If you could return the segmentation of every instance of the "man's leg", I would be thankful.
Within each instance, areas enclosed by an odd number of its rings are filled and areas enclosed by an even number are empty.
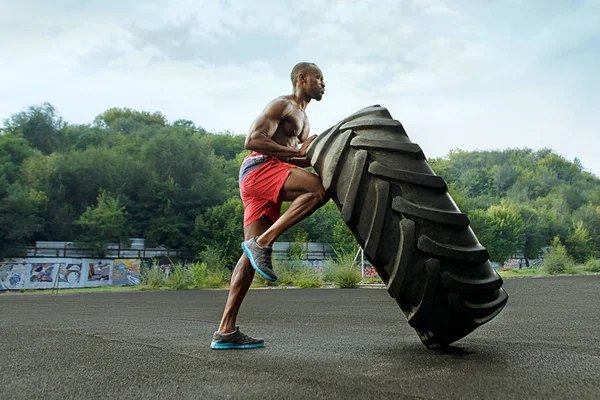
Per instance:
[[[280,199],[284,201],[292,201],[292,203],[283,215],[257,238],[256,242],[260,247],[269,246],[285,231],[295,224],[311,215],[315,210],[325,203],[326,199],[326,194],[319,177],[314,174],[299,168],[292,168],[290,174],[286,180],[281,191]]]
[[[245,297],[253,279],[255,271],[252,267],[248,258],[245,254],[242,254],[232,274],[230,285],[229,293],[220,325],[217,331],[223,334],[233,332],[236,326],[236,320],[242,302]],[[244,228],[244,235],[246,240],[260,235],[266,231],[272,224],[271,220],[268,217],[264,216],[258,220],[253,222]]]

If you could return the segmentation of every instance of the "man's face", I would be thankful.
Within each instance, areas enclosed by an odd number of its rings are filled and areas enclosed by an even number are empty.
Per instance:
[[[312,99],[319,101],[321,100],[325,91],[325,84],[323,75],[320,69],[313,67],[306,73],[305,77],[305,81],[304,85],[306,94]]]

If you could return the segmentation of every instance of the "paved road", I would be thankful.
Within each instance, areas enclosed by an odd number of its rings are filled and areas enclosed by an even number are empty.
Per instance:
[[[600,276],[536,278],[506,280],[505,287],[511,296],[505,310],[494,320],[460,341],[448,352],[442,353],[426,350],[387,292],[381,289],[252,290],[242,309],[240,323],[246,333],[266,337],[266,348],[246,351],[215,351],[209,349],[209,342],[220,316],[226,295],[225,291],[153,292],[40,295],[0,295],[0,370],[2,399],[24,398],[74,399],[97,398],[304,398],[479,399],[551,399],[600,398]]]

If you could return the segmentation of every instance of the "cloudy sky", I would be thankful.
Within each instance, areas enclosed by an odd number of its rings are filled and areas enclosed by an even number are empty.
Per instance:
[[[94,117],[112,106],[162,112],[169,120],[188,119],[210,131],[246,132],[251,122],[273,97],[292,92],[289,74],[296,61],[315,61],[323,70],[328,90],[322,101],[311,103],[307,110],[314,133],[319,133],[354,111],[372,104],[382,104],[404,125],[412,141],[420,144],[428,157],[443,156],[453,149],[551,148],[567,158],[580,158],[585,168],[600,177],[600,2],[596,0],[454,0],[268,0],[262,1],[226,0],[0,0],[0,119],[48,100],[69,123],[90,123]]]

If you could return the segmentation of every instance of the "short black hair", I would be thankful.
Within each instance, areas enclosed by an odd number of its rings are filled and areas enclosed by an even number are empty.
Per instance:
[[[306,74],[307,70],[311,67],[314,67],[319,68],[315,63],[305,62],[300,62],[295,65],[292,70],[290,75],[291,79],[294,88],[295,90],[297,77],[301,74]]]

